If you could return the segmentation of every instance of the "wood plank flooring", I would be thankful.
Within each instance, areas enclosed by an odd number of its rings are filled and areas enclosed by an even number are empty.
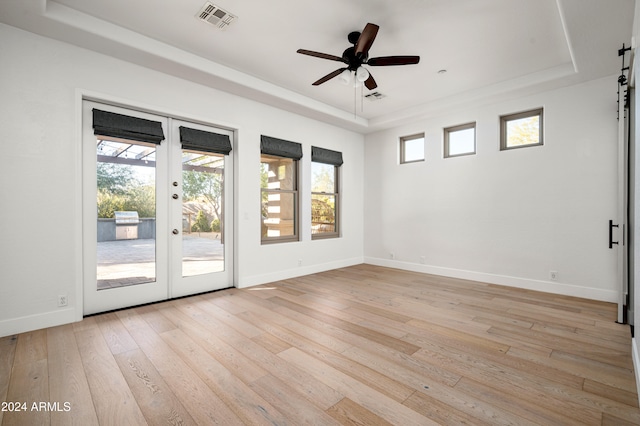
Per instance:
[[[606,303],[364,265],[360,265],[246,289],[233,289],[85,318],[83,322],[0,338],[0,402],[16,403],[26,411],[0,411],[1,425],[136,425],[140,424],[205,425],[424,425],[433,424],[516,425],[639,425],[640,414],[632,361],[630,327],[615,323],[616,306]]]

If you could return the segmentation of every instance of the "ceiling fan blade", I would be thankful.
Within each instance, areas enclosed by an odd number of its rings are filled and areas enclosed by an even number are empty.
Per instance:
[[[333,55],[302,49],[298,49],[297,52],[298,53],[315,57],[342,62],[345,62],[343,58]]]
[[[312,83],[312,85],[316,86],[321,84],[337,76],[347,69],[348,68],[340,68],[330,73],[316,81],[317,82]]]
[[[419,63],[420,57],[418,56],[388,56],[386,57],[381,57],[371,58],[367,61],[367,65],[372,66],[385,66],[404,65],[408,65],[415,64]]]
[[[377,24],[368,23],[365,27],[358,40],[355,47],[355,54],[361,58],[366,56],[374,41],[376,37],[379,27]]]
[[[367,80],[365,80],[364,84],[367,89],[372,90],[376,88],[377,86],[377,84],[370,72]]]

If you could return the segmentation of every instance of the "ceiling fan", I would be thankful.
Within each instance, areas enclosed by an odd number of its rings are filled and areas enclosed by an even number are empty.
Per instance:
[[[312,84],[317,86],[337,76],[342,74],[348,83],[352,73],[356,73],[356,79],[363,82],[367,89],[372,90],[376,88],[377,84],[373,77],[362,65],[375,66],[388,66],[417,64],[420,60],[420,56],[390,56],[369,58],[368,53],[376,37],[379,27],[377,24],[368,23],[362,32],[357,31],[351,32],[348,36],[348,41],[354,45],[346,49],[343,53],[341,57],[333,55],[302,49],[297,50],[297,53],[335,61],[342,62],[348,66],[333,71]]]

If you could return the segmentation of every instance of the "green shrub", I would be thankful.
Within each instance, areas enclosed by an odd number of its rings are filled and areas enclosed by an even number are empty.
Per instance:
[[[202,210],[200,210],[197,215],[194,223],[192,227],[192,230],[196,232],[211,232],[211,226],[208,221],[206,216]]]
[[[155,210],[155,189],[150,186],[139,186],[141,187],[130,188],[121,193],[115,193],[105,189],[98,190],[97,197],[98,218],[114,218],[114,211],[137,211],[140,218],[154,218],[156,213]]]

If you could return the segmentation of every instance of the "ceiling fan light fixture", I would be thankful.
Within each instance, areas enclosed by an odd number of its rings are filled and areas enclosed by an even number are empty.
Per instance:
[[[359,82],[363,82],[367,80],[369,78],[370,74],[367,69],[361,66],[357,69],[356,74],[356,80]]]
[[[340,72],[339,78],[340,82],[344,84],[345,85],[349,85],[352,80],[351,75],[351,71],[347,69],[345,69],[341,74]]]

